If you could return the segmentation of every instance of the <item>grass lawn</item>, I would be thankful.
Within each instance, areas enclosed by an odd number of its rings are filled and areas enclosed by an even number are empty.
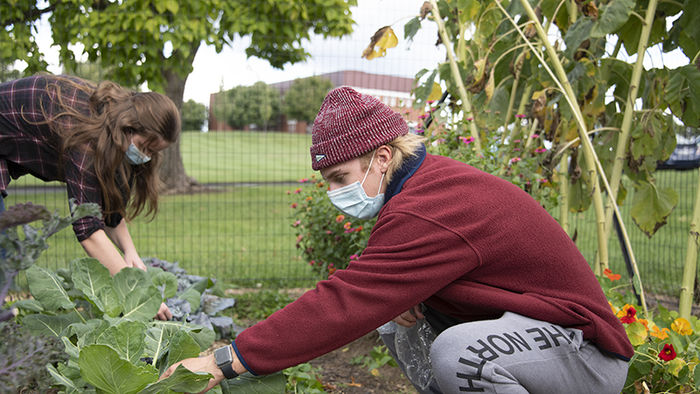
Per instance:
[[[150,223],[144,218],[137,218],[129,227],[140,255],[144,257],[151,256],[170,261],[178,261],[189,273],[215,277],[228,282],[253,283],[263,281],[293,284],[299,279],[307,279],[313,276],[305,263],[301,261],[296,250],[289,205],[292,201],[285,191],[298,187],[292,182],[312,174],[308,151],[310,136],[297,134],[228,132],[224,133],[183,133],[181,151],[187,173],[204,183],[248,183],[283,182],[288,183],[251,186],[224,186],[217,192],[190,195],[162,196],[159,202],[159,215]],[[55,189],[34,189],[25,187],[46,184],[28,175],[11,183],[7,205],[30,201],[67,214],[65,187],[58,182]],[[49,239],[50,248],[42,255],[39,264],[59,268],[75,257],[83,257],[84,253],[71,229],[66,229]],[[18,185],[26,188],[14,190]]]

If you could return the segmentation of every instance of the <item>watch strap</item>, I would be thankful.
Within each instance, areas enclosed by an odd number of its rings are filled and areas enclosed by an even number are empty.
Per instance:
[[[239,375],[234,370],[232,366],[232,363],[226,363],[228,364],[220,365],[219,367],[223,373],[225,378],[228,379],[232,379],[237,377]]]

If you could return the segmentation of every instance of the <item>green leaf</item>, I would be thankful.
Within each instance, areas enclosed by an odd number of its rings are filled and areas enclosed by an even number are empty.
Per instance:
[[[577,20],[566,33],[564,40],[566,47],[564,53],[567,58],[573,58],[573,55],[583,41],[589,38],[593,24],[592,19],[585,17]]]
[[[163,367],[162,373],[167,367],[187,358],[195,357],[199,356],[200,351],[200,347],[198,344],[188,332],[184,331],[179,331],[172,337],[168,351],[167,360]]]
[[[167,353],[170,343],[171,337],[183,327],[183,323],[154,321],[154,326],[148,328],[145,339],[145,354],[153,358],[153,364],[157,367],[162,366],[159,362]]]
[[[643,183],[634,194],[631,210],[631,216],[636,225],[650,238],[659,228],[665,224],[667,218],[678,203],[678,193],[671,188],[660,189],[651,183]]]
[[[125,268],[114,275],[114,287],[118,296],[122,300],[123,310],[122,318],[129,320],[136,320],[147,321],[152,319],[156,314],[162,302],[161,294],[148,278],[146,272],[136,268]]]
[[[121,394],[136,393],[145,388],[147,385],[156,381],[158,377],[157,369],[149,365],[134,365],[120,358],[116,351],[105,345],[89,345],[81,350],[78,362],[80,367],[82,378],[100,390],[108,393]]]
[[[138,362],[144,353],[145,345],[144,340],[147,328],[145,324],[141,322],[129,321],[124,321],[116,325],[108,328],[96,339],[96,344],[101,344],[109,346],[117,352],[121,358],[129,361],[134,364]]]
[[[40,313],[44,311],[41,305],[37,300],[33,299],[23,299],[25,300],[20,300],[13,303],[12,306],[21,310]]]
[[[76,385],[72,380],[67,377],[63,375],[58,371],[56,369],[52,364],[47,364],[47,369],[49,373],[53,378],[56,384],[60,385],[64,387],[67,393],[80,392],[81,388]]]
[[[203,390],[207,387],[209,380],[213,378],[213,376],[207,373],[196,373],[189,370],[182,365],[179,365],[173,373],[166,379],[150,384],[140,392],[143,394],[179,392],[199,392]]]
[[[32,296],[42,305],[45,310],[52,311],[56,311],[60,309],[70,309],[74,307],[74,303],[70,298],[63,287],[62,282],[55,274],[48,270],[35,265],[26,270],[27,279]]]
[[[84,323],[80,323],[72,324],[70,328],[70,334],[77,336],[78,340],[77,342],[79,347],[94,344],[99,336],[109,327],[109,323],[107,321],[100,319],[91,319]]]
[[[407,40],[413,40],[413,38],[417,32],[421,27],[421,23],[419,17],[415,17],[410,20],[404,25],[404,39]]]
[[[635,4],[635,0],[612,0],[611,2],[601,7],[600,16],[593,26],[590,35],[594,38],[601,38],[616,31],[624,25],[634,9]]]
[[[111,312],[110,315],[115,316],[120,312],[114,309],[120,309],[116,295],[113,286],[112,278],[107,268],[94,258],[83,258],[72,260],[71,265],[72,279],[74,286],[84,294],[98,309],[104,313]]]
[[[151,275],[151,280],[153,284],[161,293],[163,299],[174,297],[176,295],[178,283],[177,281],[177,277],[171,273],[159,270]]]
[[[221,381],[222,393],[227,394],[273,394],[285,392],[286,378],[282,372],[272,374],[263,376],[254,376],[249,373],[242,374],[237,378],[229,380]]]
[[[60,338],[68,327],[72,324],[81,322],[80,316],[74,310],[68,313],[56,315],[34,314],[26,316],[22,319],[22,326],[29,330],[31,332],[38,335],[52,335]]]
[[[196,290],[192,287],[190,287],[177,296],[184,300],[190,303],[192,314],[199,308],[201,300],[201,293]]]

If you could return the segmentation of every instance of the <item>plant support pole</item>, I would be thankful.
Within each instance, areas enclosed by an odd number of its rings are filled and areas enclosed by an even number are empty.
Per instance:
[[[431,11],[438,26],[438,30],[443,44],[446,48],[446,50],[449,61],[451,71],[459,92],[464,114],[467,118],[475,119],[470,101],[459,70],[452,47],[452,44],[445,28],[444,23],[439,13],[437,1],[435,0],[430,1],[432,7]],[[474,122],[469,122],[469,127],[471,135],[474,139],[474,145],[477,155],[481,155],[482,150],[481,146],[479,133]]]
[[[700,177],[699,175],[697,183],[696,197],[694,207],[693,217],[690,226],[688,235],[686,257],[684,267],[680,294],[679,307],[680,316],[689,319],[691,313],[693,301],[693,294],[695,283],[695,278],[697,270],[697,264],[700,218]],[[700,169],[697,173],[700,175]]]

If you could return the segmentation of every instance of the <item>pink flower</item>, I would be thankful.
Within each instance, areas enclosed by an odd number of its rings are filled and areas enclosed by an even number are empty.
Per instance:
[[[547,151],[547,149],[542,147],[539,147],[534,150],[535,153],[543,153]]]
[[[520,157],[517,157],[510,159],[510,163],[513,164],[518,162],[522,160],[521,159]]]
[[[417,117],[420,119],[424,119],[428,117],[428,115],[426,114],[422,114]]]
[[[549,181],[545,178],[542,178],[538,180],[540,183],[545,183]]]
[[[468,144],[469,144],[474,141],[474,138],[470,136],[471,137],[467,137],[461,136],[459,138],[463,143]]]
[[[332,234],[332,231],[328,230],[326,230],[326,234],[328,235]]]
[[[300,193],[302,189],[301,188],[297,188],[294,192],[295,194],[299,194]]]
[[[420,128],[416,130],[417,135],[418,134],[422,134],[424,133],[424,129]]]
[[[535,139],[538,138],[539,138],[539,134],[532,134],[531,138]]]
[[[519,139],[517,139],[512,142],[514,143],[519,143],[522,141]]]
[[[303,178],[299,180],[299,183],[305,183],[309,181],[309,179],[307,178]]]
[[[309,260],[309,265],[311,265],[311,266],[315,265],[315,260],[311,260],[310,262]]]
[[[472,117],[468,117],[467,119],[466,117],[466,121],[471,121],[475,118]]]
[[[515,117],[521,119],[526,117],[526,115],[524,114],[516,114]]]
[[[294,209],[295,207],[296,209],[298,205],[297,203],[293,203],[289,206]]]
[[[296,220],[293,225],[293,227],[295,227],[299,226],[301,222],[299,221],[301,220]]]
[[[514,152],[518,152],[522,150],[519,148],[514,148],[513,150]]]
[[[436,101],[434,100],[429,100],[426,102],[429,106],[430,105]]]

